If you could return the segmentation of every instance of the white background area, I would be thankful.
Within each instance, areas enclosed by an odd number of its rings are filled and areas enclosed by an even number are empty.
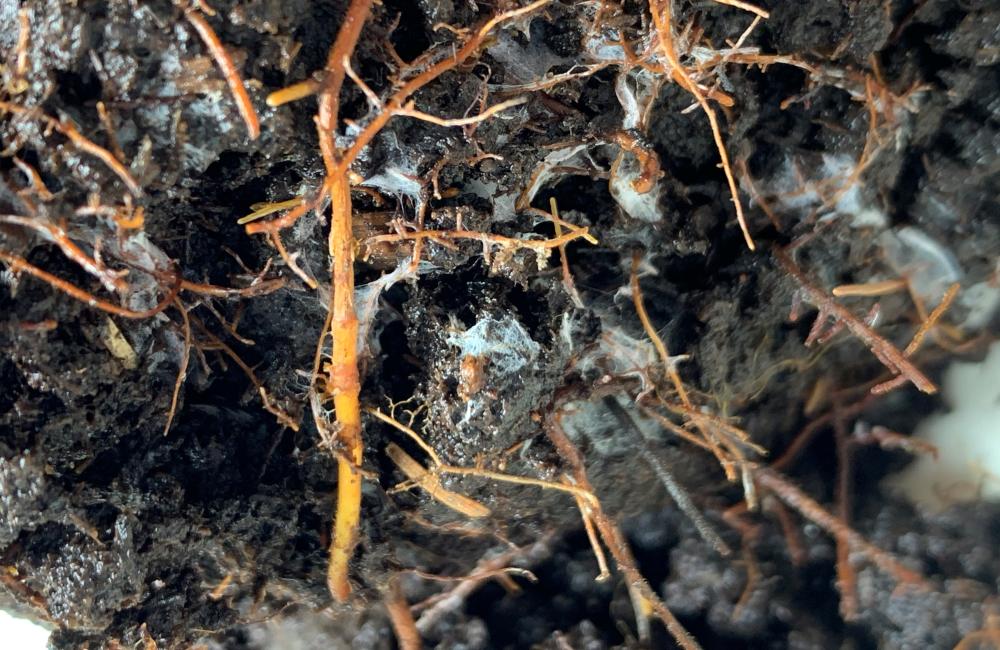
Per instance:
[[[15,617],[0,609],[0,647],[19,650],[46,650],[50,631],[25,619]]]

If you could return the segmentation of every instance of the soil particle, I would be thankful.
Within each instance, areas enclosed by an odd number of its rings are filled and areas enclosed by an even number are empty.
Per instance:
[[[985,625],[998,588],[998,515],[993,504],[964,505],[930,517],[879,492],[880,478],[906,461],[900,453],[865,448],[855,455],[851,525],[926,577],[927,589],[903,588],[856,553],[858,619],[840,617],[834,541],[765,494],[758,513],[738,514],[743,493],[709,452],[663,429],[648,407],[677,402],[632,301],[633,254],[649,321],[672,355],[697,408],[747,432],[770,455],[750,455],[755,463],[772,462],[811,421],[853,404],[885,369],[862,343],[844,333],[807,349],[814,313],[790,322],[800,291],[769,251],[791,245],[805,274],[820,288],[909,277],[911,292],[842,300],[860,320],[879,301],[877,333],[904,349],[920,321],[911,294],[934,306],[943,286],[995,290],[1000,109],[997,7],[932,0],[878,4],[815,0],[790,6],[775,2],[742,47],[789,57],[796,65],[699,62],[747,30],[754,16],[719,3],[676,2],[676,34],[687,65],[705,72],[758,250],[745,247],[706,116],[676,82],[653,91],[644,135],[663,168],[652,200],[628,189],[638,154],[612,144],[630,113],[621,88],[641,94],[636,76],[622,75],[619,36],[642,55],[650,20],[645,3],[601,4],[602,25],[588,3],[555,2],[492,33],[476,59],[417,92],[413,108],[454,119],[523,95],[524,101],[483,122],[450,128],[397,116],[354,164],[356,237],[403,237],[419,228],[541,240],[580,225],[597,243],[578,239],[548,255],[464,238],[428,237],[414,269],[412,242],[358,247],[357,296],[372,296],[363,331],[363,403],[409,423],[448,464],[552,482],[566,481],[566,465],[545,437],[544,419],[558,409],[605,510],[624,528],[643,574],[704,646],[949,648]],[[62,226],[85,252],[127,273],[129,307],[146,310],[162,298],[162,276],[175,267],[191,283],[246,287],[267,277],[285,282],[275,293],[240,300],[180,293],[195,343],[168,436],[163,431],[184,350],[184,318],[177,303],[149,319],[127,319],[93,309],[27,273],[0,270],[0,602],[54,624],[53,648],[134,647],[151,637],[159,648],[393,648],[396,644],[380,594],[398,577],[428,648],[671,647],[665,631],[636,626],[631,596],[617,572],[604,581],[576,499],[568,492],[476,476],[442,476],[441,485],[490,509],[480,520],[458,515],[425,489],[393,490],[405,477],[385,451],[390,442],[430,463],[418,444],[395,428],[366,415],[362,529],[350,575],[359,597],[348,606],[331,605],[325,577],[338,448],[320,436],[310,418],[311,367],[329,301],[328,210],[311,210],[281,236],[293,259],[321,288],[311,291],[263,237],[250,237],[236,221],[266,203],[313,196],[323,178],[310,99],[270,108],[265,95],[322,69],[346,1],[215,0],[207,18],[239,70],[264,129],[251,141],[219,67],[176,1],[81,3],[0,0],[3,100],[27,110],[0,112],[0,214],[31,215]],[[400,66],[435,46],[447,51],[493,10],[469,2],[387,0],[376,7],[353,58],[355,71],[381,96],[392,88]],[[959,300],[945,318],[960,340],[937,338],[913,358],[934,382],[954,354],[977,356],[976,335],[995,335],[998,315]],[[103,297],[101,285],[43,234],[0,223],[0,249]],[[805,491],[833,510],[838,467],[828,425],[786,470]],[[867,404],[851,418],[906,433],[941,402],[907,387]],[[665,466],[733,552],[723,558],[679,509],[655,465]],[[373,107],[364,93],[348,83],[342,97],[343,134],[355,134]],[[76,128],[121,161],[142,192],[42,116]],[[260,388],[301,426],[285,428],[261,404]],[[120,227],[126,206],[145,211],[142,235]],[[22,14],[30,21],[23,70],[16,59]],[[114,330],[135,356],[129,363],[106,343]],[[545,216],[553,198],[566,225]],[[541,87],[559,74],[577,75],[558,85]]]

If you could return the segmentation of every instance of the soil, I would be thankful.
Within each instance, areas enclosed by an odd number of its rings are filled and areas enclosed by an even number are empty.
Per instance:
[[[449,72],[416,95],[418,109],[452,118],[523,93],[527,102],[472,127],[449,128],[402,117],[393,119],[353,167],[371,192],[354,196],[360,237],[392,232],[391,219],[413,220],[426,207],[424,227],[552,237],[554,225],[516,202],[546,158],[579,146],[530,198],[541,211],[555,198],[562,219],[587,228],[598,244],[575,240],[564,252],[582,307],[565,287],[559,252],[545,265],[528,249],[486,257],[480,242],[427,243],[420,272],[375,296],[364,345],[362,401],[373,408],[415,411],[414,426],[448,463],[558,481],[564,465],[545,435],[545,415],[559,409],[604,508],[623,527],[641,571],[703,647],[818,648],[949,648],[989,624],[1000,583],[1000,506],[982,501],[927,515],[878,484],[909,460],[905,452],[858,445],[852,456],[850,526],[927,579],[926,589],[905,588],[864,557],[855,557],[857,615],[842,616],[834,540],[765,493],[761,512],[729,517],[745,496],[709,453],[663,430],[636,405],[658,363],[628,292],[634,255],[649,316],[670,351],[689,356],[678,368],[700,406],[733,421],[775,459],[818,414],[810,402],[817,385],[857,403],[856,387],[887,376],[878,359],[846,331],[819,346],[804,347],[816,311],[788,319],[799,288],[771,252],[792,245],[798,263],[820,288],[898,277],[906,254],[939,263],[908,268],[915,295],[935,304],[952,280],[971,293],[996,284],[1000,234],[1000,3],[933,0],[759,2],[771,11],[741,46],[810,63],[820,74],[791,65],[721,64],[713,78],[734,104],[718,113],[757,250],[745,246],[706,117],[677,83],[655,88],[643,135],[662,165],[652,211],[632,210],[609,174],[621,150],[611,142],[629,116],[616,92],[617,64],[540,91],[513,87],[601,61],[587,44],[597,5],[629,39],[649,30],[646,4],[554,2],[497,30],[476,61]],[[178,2],[0,0],[3,100],[32,110],[0,112],[0,214],[41,215],[119,269],[125,253],[179,269],[188,281],[246,287],[261,270],[286,284],[270,294],[241,299],[180,295],[198,325],[172,428],[163,433],[185,347],[181,312],[174,307],[144,320],[107,315],[14,268],[0,275],[0,605],[53,625],[52,648],[393,648],[396,642],[381,596],[395,575],[411,605],[457,588],[464,576],[503,566],[525,570],[416,611],[427,648],[672,647],[665,629],[637,627],[629,592],[619,573],[604,581],[571,495],[476,477],[442,477],[444,488],[475,499],[492,511],[485,521],[465,518],[422,491],[392,491],[404,477],[384,451],[393,442],[417,457],[419,448],[393,428],[366,415],[362,531],[351,574],[356,593],[348,605],[331,604],[325,577],[337,464],[309,417],[309,373],[330,294],[325,221],[310,213],[282,237],[321,289],[310,290],[261,237],[248,236],[236,221],[260,202],[281,201],[315,189],[323,176],[310,99],[271,109],[266,94],[321,70],[347,4],[340,0],[214,0],[208,19],[244,78],[263,130],[251,141],[226,83]],[[358,74],[380,95],[390,87],[391,45],[405,62],[461,37],[440,24],[471,28],[496,11],[493,3],[385,0],[374,9],[353,59]],[[107,215],[80,213],[87,205],[120,205],[128,192],[119,175],[40,120],[40,113],[69,122],[102,147],[119,148],[141,188],[144,230],[124,234]],[[980,358],[999,320],[961,297],[944,318],[969,344],[926,345],[913,359],[935,384],[952,358]],[[720,3],[678,1],[674,20],[693,45],[725,48],[751,25],[753,14]],[[0,222],[0,249],[101,296],[112,295],[39,232]],[[850,412],[847,430],[874,424],[905,434],[943,402],[908,385]],[[825,427],[785,473],[814,498],[833,510],[838,469],[833,426]],[[903,349],[920,319],[906,292],[842,302],[861,318],[879,300],[878,333]],[[665,467],[734,553],[723,558],[664,488],[655,467]],[[355,265],[359,285],[377,280],[414,252],[408,244],[383,245]],[[155,305],[156,275],[132,264],[126,307],[142,311]],[[278,406],[302,424],[296,432],[277,421],[220,340],[247,364]],[[363,92],[346,83],[341,116],[362,121],[369,110]],[[51,197],[34,192],[14,157],[37,170]],[[31,30],[18,63],[21,8]]]

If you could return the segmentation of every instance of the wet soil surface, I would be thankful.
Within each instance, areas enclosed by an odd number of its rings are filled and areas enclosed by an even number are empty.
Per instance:
[[[877,425],[905,434],[943,403],[907,385],[880,399],[864,397],[871,381],[887,379],[884,365],[848,332],[805,348],[815,311],[789,322],[798,287],[771,252],[792,245],[798,263],[820,288],[909,277],[911,291],[842,300],[860,320],[879,301],[878,333],[903,349],[925,315],[953,281],[963,290],[946,315],[948,346],[928,343],[912,358],[935,384],[951,358],[979,358],[998,321],[977,297],[995,291],[1000,230],[1000,4],[995,2],[812,0],[758,3],[770,11],[726,62],[711,59],[752,26],[754,14],[712,2],[676,2],[674,22],[685,65],[701,70],[715,103],[757,251],[745,245],[706,116],[690,94],[655,70],[625,63],[622,37],[642,56],[651,21],[646,4],[554,2],[495,31],[476,59],[446,74],[416,95],[416,109],[448,117],[471,115],[501,100],[524,96],[525,102],[478,124],[450,128],[402,117],[392,120],[356,162],[358,238],[413,227],[474,230],[512,237],[552,238],[551,198],[567,223],[588,227],[597,244],[577,239],[546,261],[530,250],[486,249],[477,241],[427,241],[418,273],[402,274],[413,247],[400,242],[366,249],[356,266],[365,329],[362,402],[409,420],[449,464],[560,481],[563,463],[545,436],[545,416],[559,409],[603,506],[622,525],[643,574],[704,647],[949,648],[988,625],[1000,577],[1000,507],[980,502],[928,516],[879,486],[882,477],[909,461],[905,452],[858,445],[852,455],[850,519],[854,529],[925,577],[925,589],[905,588],[863,556],[854,557],[856,613],[844,612],[832,538],[764,492],[758,513],[734,513],[745,496],[709,452],[674,435],[647,412],[663,392],[662,367],[633,307],[630,278],[635,263],[649,317],[670,351],[689,355],[678,368],[699,407],[726,418],[777,459],[807,424],[840,407],[847,432]],[[414,608],[425,646],[447,648],[672,647],[665,630],[637,625],[628,589],[617,572],[604,581],[572,495],[477,477],[442,477],[443,486],[490,508],[487,519],[469,519],[420,490],[393,491],[405,477],[385,452],[390,442],[423,456],[401,432],[366,415],[362,531],[351,574],[357,592],[349,605],[332,604],[324,581],[337,463],[309,417],[310,372],[329,297],[326,220],[310,213],[282,235],[284,245],[321,288],[311,291],[261,236],[248,236],[236,221],[262,203],[309,194],[323,179],[310,98],[272,109],[264,97],[321,69],[346,7],[342,1],[215,0],[207,18],[245,81],[263,131],[251,141],[224,77],[179,2],[0,0],[4,111],[0,111],[0,212],[58,224],[85,253],[123,271],[129,290],[112,294],[39,229],[0,222],[0,249],[115,304],[141,311],[155,306],[171,267],[189,281],[237,288],[279,277],[285,284],[264,296],[214,297],[186,292],[155,317],[130,319],[100,311],[5,263],[0,282],[0,605],[52,624],[54,648],[393,648],[396,643],[381,596],[393,578]],[[386,0],[376,7],[354,56],[354,69],[378,94],[386,93],[397,65],[455,40],[494,13],[493,3]],[[815,499],[833,510],[838,464],[830,418],[785,473]],[[725,558],[703,538],[666,489],[657,468],[665,467],[733,553]],[[44,117],[69,125],[123,160],[139,191]],[[663,171],[640,193],[637,151],[621,147],[623,129],[655,154]],[[163,434],[186,345],[182,305],[191,320],[193,348],[171,428]],[[347,83],[341,117],[363,123],[370,111],[364,93]],[[293,431],[265,409],[248,371],[299,427]],[[764,67],[737,58],[747,53],[785,57]],[[121,225],[141,205],[142,229]],[[473,589],[460,579],[495,571]],[[564,282],[563,255],[580,301]]]

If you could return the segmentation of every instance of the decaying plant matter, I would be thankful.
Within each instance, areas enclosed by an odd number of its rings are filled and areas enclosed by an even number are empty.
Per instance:
[[[978,551],[987,531],[966,538],[880,494],[876,481],[897,452],[936,453],[908,434],[934,403],[946,361],[981,350],[996,320],[970,297],[996,291],[995,235],[984,206],[994,188],[967,124],[1000,110],[980,81],[997,62],[975,25],[989,23],[990,10],[891,1],[874,13],[844,1],[827,23],[813,17],[818,5],[674,0],[571,2],[554,0],[299,3],[185,0],[92,7],[27,0],[10,17],[0,68],[0,307],[12,315],[1,329],[0,379],[11,387],[0,399],[0,606],[14,600],[60,627],[56,647],[181,647],[197,640],[224,645],[249,629],[262,644],[313,631],[325,642],[419,647],[655,647],[667,634],[684,649],[723,639],[751,644],[836,646],[876,639],[888,647],[962,646],[993,637],[984,577],[999,564]],[[841,611],[818,615],[802,603],[837,601]],[[804,302],[818,311],[811,324],[796,325]],[[965,543],[964,564],[937,550]],[[315,615],[317,630],[292,631]]]

